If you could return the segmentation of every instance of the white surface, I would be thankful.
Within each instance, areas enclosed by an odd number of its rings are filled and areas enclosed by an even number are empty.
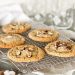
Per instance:
[[[73,75],[73,73],[75,70],[74,68],[73,70],[69,71],[63,75]]]
[[[11,4],[13,5],[8,5],[0,7],[0,25],[8,24],[9,23],[13,21],[30,21],[30,18],[26,15],[25,14],[22,9],[20,5],[16,4]]]
[[[9,4],[16,3],[17,4],[24,3],[25,0],[0,0],[0,6],[8,5]]]
[[[59,17],[57,16],[56,15],[53,19],[55,24],[58,25],[60,22],[61,24],[61,21]]]
[[[69,38],[75,39],[75,32],[74,32],[70,30],[60,30],[60,34],[61,33],[68,37]]]
[[[25,0],[25,2],[23,4],[24,8],[28,9],[28,11],[30,11],[32,13],[44,13],[44,14],[54,11],[60,14],[60,12],[66,11],[68,8],[73,7],[73,4],[75,4],[75,0],[36,0],[38,1],[34,0],[30,1],[32,0]]]
[[[0,0],[0,6],[13,3],[22,4],[24,8],[25,12],[27,8],[29,12],[30,10],[31,13],[29,14],[34,13],[48,13],[52,11],[61,12],[62,10],[62,12],[71,7],[73,7],[73,4],[75,4],[75,0],[36,0],[38,1],[34,0]],[[57,9],[58,9],[58,10],[57,11]]]
[[[4,75],[16,75],[14,71],[12,71],[6,70],[4,73]]]

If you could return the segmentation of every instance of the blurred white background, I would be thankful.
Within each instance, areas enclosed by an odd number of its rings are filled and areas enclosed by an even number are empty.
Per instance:
[[[75,0],[0,0],[0,4],[1,6],[4,5],[14,3],[19,3],[23,5],[24,7],[24,8],[28,9],[28,10],[33,12],[33,13],[37,12],[37,13],[41,12],[42,13],[48,13],[52,11],[58,11],[59,12],[64,11],[69,8],[73,6],[75,4]],[[31,10],[36,9],[33,11]],[[38,11],[35,11],[36,10]]]
[[[73,20],[75,20],[75,18],[73,17],[75,14],[74,15],[75,11],[75,0],[0,0],[0,7],[4,6],[7,7],[4,5],[8,5],[10,7],[9,5],[18,4],[20,4],[25,14],[29,16],[29,17],[33,17],[35,19],[33,20],[41,21],[48,25],[55,25],[60,29],[64,29],[65,26],[65,29],[69,29],[69,28],[73,30],[75,30],[75,25],[73,25]],[[66,12],[67,10],[67,14]]]

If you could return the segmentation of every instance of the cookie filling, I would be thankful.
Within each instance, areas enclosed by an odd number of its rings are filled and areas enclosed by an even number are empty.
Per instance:
[[[28,57],[29,58],[35,55],[37,55],[37,51],[31,48],[23,48],[22,50],[18,50],[16,51],[16,55],[20,57]]]
[[[63,42],[60,41],[56,42],[55,47],[57,52],[70,52],[72,47],[73,46],[69,43],[67,42]]]
[[[7,36],[4,38],[8,39],[12,39],[12,36]]]
[[[2,42],[7,42],[12,40],[14,38],[11,36],[7,36],[3,38],[2,37]]]
[[[20,27],[20,25],[13,24],[12,26],[11,24],[11,28],[12,30],[15,29],[19,29]]]
[[[47,30],[43,31],[37,31],[37,36],[40,37],[45,37],[52,36],[54,34],[50,31]]]
[[[7,43],[9,43],[16,40],[20,40],[20,38],[16,36],[7,36],[3,38],[2,37],[2,42]]]

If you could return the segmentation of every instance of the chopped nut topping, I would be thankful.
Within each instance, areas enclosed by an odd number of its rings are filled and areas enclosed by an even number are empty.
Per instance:
[[[38,36],[41,37],[39,36],[43,37],[47,37],[53,35],[53,33],[47,30],[43,31],[39,31],[37,32],[37,36]]]
[[[68,43],[64,42],[59,42],[61,41],[57,42],[55,46],[58,48],[59,47],[65,47],[69,49],[71,49],[72,45]]]
[[[72,46],[73,45],[67,42],[63,42],[59,41],[58,42],[57,41],[55,45],[54,45],[56,49],[55,51],[60,52],[67,52],[71,51]]]
[[[48,32],[48,34],[53,35],[53,33],[52,32]]]
[[[26,57],[27,55],[27,57],[31,57],[32,55],[32,53],[28,50],[23,50],[22,53],[22,55]]]
[[[21,55],[21,51],[17,50],[16,53],[16,55]]]
[[[71,50],[67,49],[65,48],[67,47],[63,46],[61,47],[57,47],[59,48],[55,51],[60,52],[69,52]]]
[[[16,52],[16,55],[20,55],[26,57],[30,57],[28,58],[32,57],[32,55],[36,54],[36,50],[35,52],[34,49],[30,47],[28,48],[29,47],[25,47],[21,50]]]
[[[30,52],[31,51],[35,50],[33,48],[29,48]]]
[[[49,51],[62,52],[60,53],[64,52],[68,52],[67,53],[72,51],[72,48],[73,44],[69,42],[63,41],[56,41],[58,42],[50,43],[47,48]]]

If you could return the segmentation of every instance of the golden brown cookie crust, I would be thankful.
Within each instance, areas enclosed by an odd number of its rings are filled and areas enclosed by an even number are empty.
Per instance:
[[[14,22],[16,23],[11,23],[3,26],[2,28],[3,32],[11,34],[16,33],[20,33],[28,31],[30,28],[31,30],[31,25],[28,23],[23,23],[25,22],[21,23],[23,22],[18,23],[20,22]]]
[[[8,58],[11,59],[12,61],[15,61],[15,62],[35,62],[35,61],[38,61],[41,60],[42,58],[44,58],[45,54],[43,50],[36,46],[33,46],[33,45],[21,45],[21,46],[17,46],[17,47],[15,47],[9,50],[7,54]],[[22,53],[23,49],[26,48],[26,46],[29,48],[30,48],[35,50],[33,50],[32,55],[31,56],[29,56],[29,52],[31,52],[31,50],[29,51],[28,53],[25,52],[25,53],[24,52]],[[19,55],[16,55],[17,50],[21,52],[20,56]],[[33,53],[36,51],[38,52],[34,56]],[[23,50],[26,51],[27,49]],[[24,53],[25,55],[22,54]],[[19,52],[18,52],[19,53]],[[27,54],[28,54],[28,55]]]
[[[25,38],[22,36],[18,34],[0,34],[0,48],[11,48],[16,46],[21,45],[25,43]]]
[[[75,44],[73,44],[72,42],[69,41],[61,41],[61,40],[59,40],[52,43],[50,43],[45,47],[45,50],[48,55],[52,55],[52,56],[58,56],[58,57],[74,57],[75,56]],[[56,42],[60,41],[65,43],[68,44],[68,46],[66,45],[67,47],[64,46],[62,44],[61,47],[59,46],[58,49],[56,48],[55,47],[58,47],[54,45],[56,44]],[[55,47],[54,46],[55,46]],[[59,47],[60,47],[60,48]],[[64,48],[63,47],[64,47]]]
[[[51,42],[57,40],[59,36],[59,33],[57,31],[45,29],[39,29],[31,31],[28,35],[29,37],[30,38],[35,41],[44,42]],[[47,31],[51,32],[51,35],[48,35],[48,38],[46,34],[44,38],[44,34],[43,37],[39,36],[41,37],[36,36],[34,36],[38,34],[36,33],[40,31]]]

